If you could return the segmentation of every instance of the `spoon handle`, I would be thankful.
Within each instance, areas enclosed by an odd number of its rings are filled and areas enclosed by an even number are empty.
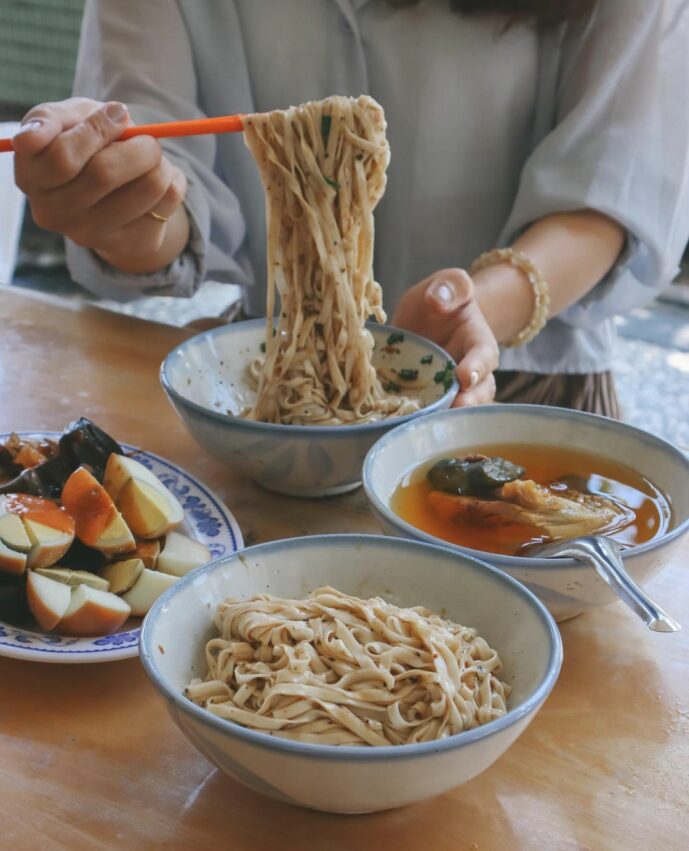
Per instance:
[[[561,543],[552,546],[557,548],[557,556],[569,557],[589,563],[598,574],[627,606],[638,615],[651,630],[662,632],[675,632],[681,630],[681,625],[656,604],[628,573],[616,547],[610,540],[601,536],[585,536],[572,541],[568,545]],[[545,546],[538,555],[547,555]]]

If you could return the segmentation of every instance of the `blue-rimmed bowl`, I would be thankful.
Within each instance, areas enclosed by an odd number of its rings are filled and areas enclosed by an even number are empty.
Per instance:
[[[573,448],[604,456],[632,467],[656,486],[669,500],[672,515],[668,532],[650,541],[625,550],[622,555],[627,570],[642,586],[668,563],[682,536],[689,531],[689,459],[674,446],[642,430],[605,417],[553,407],[511,404],[485,406],[441,412],[391,431],[370,450],[364,465],[364,486],[372,509],[387,534],[441,544],[457,552],[482,558],[524,583],[543,601],[558,620],[564,620],[598,606],[608,605],[619,599],[590,566],[572,560],[528,558],[481,552],[436,538],[400,518],[391,507],[392,498],[400,482],[416,468],[457,452],[492,443],[515,443]]]
[[[368,812],[400,806],[434,796],[473,778],[493,763],[527,727],[556,683],[562,660],[561,640],[555,622],[535,596],[513,579],[477,560],[434,546],[380,536],[336,535],[284,540],[258,545],[200,568],[171,587],[153,606],[142,626],[140,655],[148,675],[166,701],[174,722],[199,751],[229,776],[272,798],[320,810],[347,813]],[[400,606],[424,605],[464,625],[475,627],[501,657],[505,666],[501,675],[512,687],[506,715],[488,724],[438,741],[391,747],[326,746],[295,742],[248,729],[210,714],[184,697],[184,688],[192,678],[206,675],[204,645],[214,633],[212,621],[217,605],[228,596],[244,599],[261,592],[286,597],[303,597],[315,588],[326,584],[360,597],[381,596]]]
[[[213,329],[187,340],[168,355],[161,367],[161,382],[175,410],[199,444],[217,458],[270,490],[293,496],[314,497],[344,493],[361,484],[361,468],[367,451],[386,432],[397,425],[450,406],[458,390],[455,380],[448,388],[434,379],[450,358],[443,350],[427,340],[405,331],[403,341],[389,347],[385,345],[391,334],[400,334],[399,329],[373,323],[367,325],[377,343],[373,361],[377,367],[417,369],[424,387],[420,394],[425,405],[418,413],[360,425],[310,426],[270,424],[243,419],[239,414],[253,403],[255,395],[247,380],[247,367],[260,354],[265,335],[265,320],[259,319],[235,323]]]

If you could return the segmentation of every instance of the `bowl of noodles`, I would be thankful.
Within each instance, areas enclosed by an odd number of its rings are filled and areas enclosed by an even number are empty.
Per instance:
[[[380,536],[334,535],[276,541],[258,545],[200,568],[177,583],[158,600],[143,623],[140,646],[142,663],[178,727],[203,755],[233,779],[277,800],[324,811],[346,813],[371,812],[409,804],[444,792],[475,777],[501,756],[532,721],[558,679],[563,650],[555,622],[537,598],[518,582],[478,560],[436,546]]]
[[[197,442],[212,455],[268,489],[293,496],[316,497],[347,492],[360,485],[363,460],[371,446],[389,429],[422,415],[451,406],[458,389],[452,360],[439,346],[408,332],[370,321],[364,328],[366,345],[370,346],[372,379],[365,405],[350,404],[350,396],[345,391],[339,403],[325,402],[314,393],[293,393],[299,404],[283,405],[291,411],[289,418],[256,409],[260,372],[266,357],[266,322],[260,319],[240,322],[212,329],[187,340],[170,353],[161,367],[161,381],[171,403]]]
[[[370,506],[386,534],[440,544],[485,560],[527,585],[546,605],[557,620],[565,620],[586,611],[616,602],[618,597],[589,564],[569,558],[539,558],[537,546],[593,535],[607,538],[619,551],[626,570],[637,583],[644,585],[668,563],[684,535],[689,533],[689,458],[670,443],[623,422],[583,412],[543,406],[510,404],[440,412],[387,433],[371,450],[364,465],[363,479]]]
[[[244,140],[254,158],[265,192],[267,229],[266,322],[241,323],[197,337],[175,350],[163,363],[162,382],[170,400],[196,439],[213,455],[234,466],[265,487],[288,495],[312,497],[342,493],[359,486],[365,451],[391,426],[451,404],[457,390],[453,363],[441,349],[411,334],[387,327],[381,287],[374,277],[374,210],[385,190],[390,153],[383,108],[371,98],[363,95],[357,98],[335,96],[282,110],[243,116]]]

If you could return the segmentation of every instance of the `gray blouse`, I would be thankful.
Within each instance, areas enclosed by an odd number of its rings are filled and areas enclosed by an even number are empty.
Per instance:
[[[377,211],[375,268],[389,314],[406,288],[439,268],[468,265],[480,252],[509,242],[532,221],[553,212],[593,207],[621,222],[628,234],[626,249],[611,273],[585,298],[551,321],[531,345],[502,351],[501,367],[545,373],[602,371],[610,368],[614,315],[647,301],[672,278],[689,234],[689,9],[686,0],[600,0],[590,20],[542,32],[523,24],[502,31],[501,19],[459,15],[440,0],[398,6],[379,0],[87,0],[75,86],[76,94],[125,101],[137,123],[268,110],[336,94],[372,94],[385,108],[392,155],[386,194]],[[258,173],[240,134],[165,140],[165,150],[188,174],[192,237],[187,251],[167,269],[149,276],[129,276],[112,269],[87,250],[68,243],[68,262],[74,279],[101,296],[123,300],[143,293],[188,295],[206,278],[245,285],[248,311],[260,315],[265,305],[265,207]]]

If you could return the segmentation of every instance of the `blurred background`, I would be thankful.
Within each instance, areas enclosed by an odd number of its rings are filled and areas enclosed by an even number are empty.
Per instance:
[[[617,320],[619,334],[615,370],[626,419],[689,448],[689,250],[680,275],[656,301]],[[0,122],[19,121],[30,106],[42,101],[62,99],[70,94],[84,0],[0,0]],[[25,209],[20,224],[20,237],[15,269],[0,284],[43,290],[61,298],[92,299],[84,290],[71,282],[64,266],[64,253],[61,239],[36,227]],[[172,324],[186,324],[195,307],[182,305],[170,299],[142,299],[140,304],[127,307],[127,311]],[[232,315],[225,303],[234,301],[236,294],[228,299],[226,286],[209,284],[197,300],[197,313],[207,309],[209,315]],[[1,183],[10,180],[9,175],[0,170],[0,249],[3,233],[10,231],[10,187]],[[112,309],[123,309],[115,305],[100,305]]]

